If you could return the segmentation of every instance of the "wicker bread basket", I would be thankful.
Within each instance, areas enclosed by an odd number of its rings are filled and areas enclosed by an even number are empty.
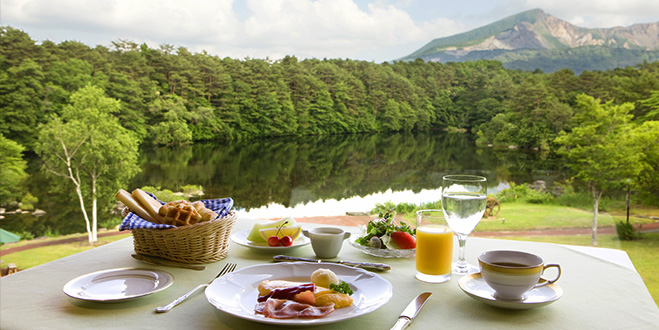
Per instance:
[[[191,225],[165,229],[132,229],[134,248],[135,252],[146,255],[154,256],[190,264],[197,264],[214,262],[222,259],[227,256],[230,233],[237,218],[235,212],[231,211],[224,217],[205,222],[201,222]]]

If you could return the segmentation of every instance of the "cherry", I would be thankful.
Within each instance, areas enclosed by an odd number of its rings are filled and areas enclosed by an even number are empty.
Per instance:
[[[291,246],[293,243],[293,241],[291,237],[289,236],[284,236],[281,240],[281,244],[286,247]]]
[[[276,236],[272,236],[268,238],[268,245],[274,247],[279,245],[280,243],[280,239]]]
[[[272,236],[268,238],[268,245],[272,247],[279,246],[281,242],[282,244],[283,238],[281,241],[278,236],[280,234],[282,227],[288,223],[288,221],[286,221],[279,226],[276,228],[278,229],[275,236]],[[292,239],[290,245],[286,245],[284,246],[288,246],[292,245]],[[287,237],[289,236],[285,236],[284,238]],[[290,236],[289,239],[290,241]]]

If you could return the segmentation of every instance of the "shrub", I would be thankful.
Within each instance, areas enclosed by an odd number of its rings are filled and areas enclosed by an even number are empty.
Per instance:
[[[551,194],[532,189],[526,183],[518,185],[511,183],[510,187],[499,192],[494,196],[500,203],[520,201],[525,201],[530,203],[541,204],[552,203],[556,200]]]
[[[436,209],[440,210],[442,209],[442,205],[441,200],[436,201],[427,203],[422,203],[419,209]]]
[[[631,223],[627,221],[625,222],[621,221],[617,223],[616,224],[616,231],[619,239],[622,240],[635,240],[640,238],[640,233],[638,233]]]
[[[396,210],[396,206],[393,202],[389,201],[386,202],[382,204],[376,203],[375,208],[371,210],[371,214],[387,213],[388,212],[390,213]]]
[[[21,238],[21,240],[30,240],[34,239],[34,237],[31,233],[24,231],[19,233],[18,233]]]
[[[408,214],[414,215],[418,210],[425,209],[442,209],[441,200],[427,203],[422,203],[420,206],[416,204],[412,203],[408,203],[404,202],[396,204],[390,201],[388,201],[382,204],[376,204],[375,208],[371,210],[371,214],[387,213]]]
[[[110,217],[110,218],[99,220],[99,226],[102,228],[108,229],[112,229],[116,227],[120,224],[123,219],[119,217]]]
[[[21,210],[28,211],[34,210],[34,204],[38,203],[38,198],[34,196],[29,192],[28,192],[22,197],[21,202],[21,206],[19,207]]]
[[[525,197],[525,200],[530,203],[537,204],[549,204],[555,202],[555,199],[551,194],[542,192],[537,190],[529,189]]]
[[[398,203],[395,208],[396,213],[406,214],[409,213],[415,213],[418,207],[416,204],[408,203]]]
[[[166,189],[162,189],[159,187],[145,186],[141,188],[141,189],[156,196],[157,199],[164,202],[169,202],[181,199],[179,195],[178,197],[173,191]]]
[[[203,190],[201,186],[197,185],[185,185],[180,188],[185,196],[193,196],[203,194]]]

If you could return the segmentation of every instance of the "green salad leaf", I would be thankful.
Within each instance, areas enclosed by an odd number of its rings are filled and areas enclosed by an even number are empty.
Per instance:
[[[409,225],[401,221],[399,225],[396,225],[394,221],[394,213],[386,213],[379,213],[379,218],[369,221],[365,231],[364,235],[355,240],[356,243],[368,247],[372,237],[378,237],[387,236],[396,231],[402,231],[415,236],[416,230],[411,228]]]

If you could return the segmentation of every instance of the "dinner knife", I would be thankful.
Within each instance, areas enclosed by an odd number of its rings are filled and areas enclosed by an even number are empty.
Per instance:
[[[314,259],[302,258],[294,257],[283,255],[276,255],[272,257],[275,262],[296,261],[302,261],[319,263],[321,262],[332,263],[336,263],[345,265],[353,267],[358,267],[366,269],[377,270],[390,270],[391,266],[386,264],[380,263],[372,263],[358,262],[344,261],[346,260],[333,261]]]
[[[390,330],[402,330],[406,328],[413,320],[424,305],[427,300],[431,295],[431,292],[424,292],[417,296],[404,310],[400,315],[395,325]]]

